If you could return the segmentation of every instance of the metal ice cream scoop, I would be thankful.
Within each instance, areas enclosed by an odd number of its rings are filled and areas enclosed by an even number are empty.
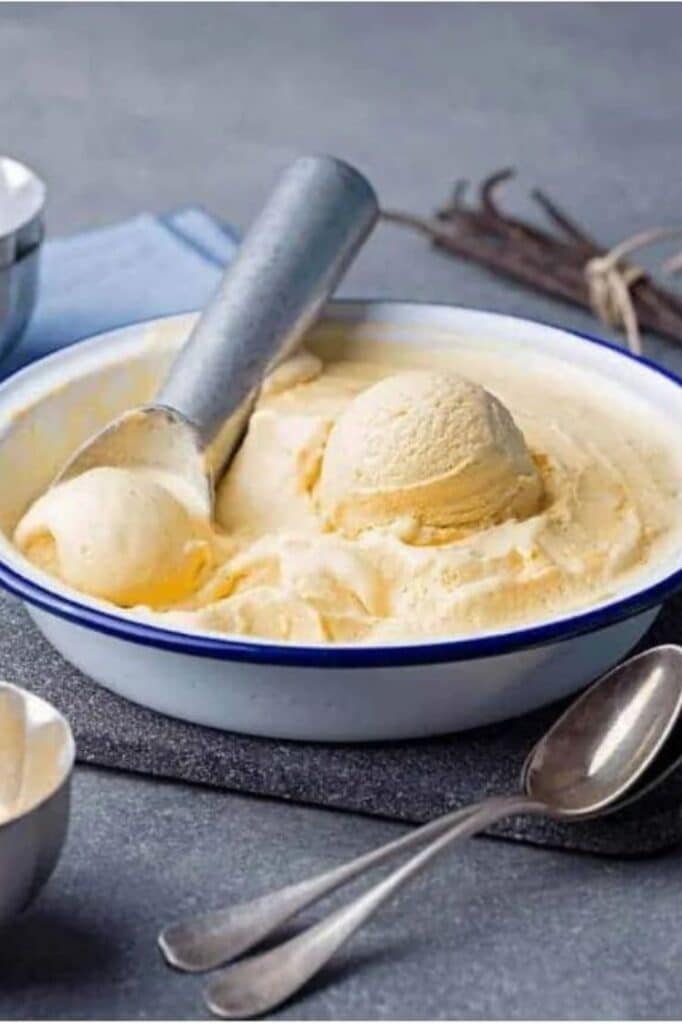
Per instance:
[[[249,231],[215,295],[180,352],[152,404],[126,412],[85,443],[56,478],[61,481],[98,466],[148,466],[175,474],[190,486],[206,516],[212,512],[215,481],[234,455],[264,376],[296,348],[372,228],[378,216],[378,203],[372,187],[356,169],[330,156],[309,156],[297,159],[282,175],[262,212]]]

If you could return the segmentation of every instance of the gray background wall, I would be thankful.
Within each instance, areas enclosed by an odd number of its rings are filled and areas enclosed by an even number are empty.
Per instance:
[[[476,179],[499,166],[516,165],[522,178],[508,189],[510,205],[527,212],[529,187],[539,182],[606,241],[614,242],[644,226],[681,220],[680,125],[682,8],[677,4],[195,4],[3,5],[0,11],[0,120],[3,148],[31,162],[46,175],[51,189],[50,226],[54,232],[72,231],[135,213],[194,201],[238,224],[247,223],[279,167],[299,150],[328,150],[356,162],[374,180],[384,204],[427,212],[445,197],[455,176]],[[501,285],[479,271],[428,252],[422,240],[386,226],[375,237],[343,288],[347,292],[440,299],[556,318],[558,308]]]

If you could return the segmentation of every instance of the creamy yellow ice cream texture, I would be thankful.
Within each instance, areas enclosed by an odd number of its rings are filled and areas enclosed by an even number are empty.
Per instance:
[[[679,543],[681,472],[655,414],[614,386],[606,401],[590,374],[540,357],[521,367],[505,354],[466,349],[452,354],[357,342],[316,355],[305,351],[278,369],[266,382],[243,444],[218,491],[214,526],[196,521],[176,482],[147,470],[97,469],[48,491],[29,509],[15,531],[15,542],[31,561],[73,587],[171,627],[297,642],[398,642],[475,633],[538,621],[609,598]]]
[[[31,560],[79,590],[124,605],[140,603],[165,604],[184,597],[194,589],[204,567],[209,564],[211,548],[208,529],[193,521],[186,507],[172,491],[168,480],[159,480],[148,470],[101,467],[93,469],[46,492],[31,508],[17,527],[15,539]]]
[[[70,763],[70,740],[66,724],[50,707],[36,701],[17,688],[0,680],[0,825],[29,811],[53,792],[64,778]]]
[[[519,430],[506,408],[485,389],[452,373],[417,370],[392,375],[371,386],[351,402],[334,423],[326,445],[319,486],[319,504],[327,525],[353,538],[369,528],[400,523],[406,539],[437,542],[511,518],[524,518],[538,510],[542,495],[542,483]]]

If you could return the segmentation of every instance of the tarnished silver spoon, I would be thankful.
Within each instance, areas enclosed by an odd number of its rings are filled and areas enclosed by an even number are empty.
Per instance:
[[[202,315],[174,363],[153,404],[126,412],[89,440],[73,456],[57,477],[57,482],[98,466],[150,466],[173,474],[190,487],[197,507],[209,519],[213,506],[214,482],[235,451],[265,374],[295,350],[378,218],[378,203],[374,191],[362,175],[348,164],[328,156],[305,156],[295,161],[283,174],[261,213],[247,234],[218,291]]]
[[[546,814],[557,819],[577,820],[608,813],[632,801],[640,782],[644,792],[670,772],[680,758],[679,744],[671,757],[664,750],[682,711],[682,649],[668,644],[633,657],[600,679],[573,703],[531,751],[523,770],[521,795],[495,797],[432,823],[385,847],[351,863],[373,866],[399,850],[432,836],[440,823],[445,828],[437,839],[365,893],[291,939],[265,953],[247,958],[216,974],[204,993],[209,1010],[224,1018],[241,1019],[264,1014],[289,998],[393,895],[451,845],[509,815]],[[254,943],[247,941],[249,911],[256,906],[251,937],[257,943],[273,929],[263,927],[264,911],[276,908],[271,919],[284,920],[277,903],[286,892],[298,888],[297,905],[292,913],[335,888],[333,871],[232,911],[233,917],[213,928],[214,954],[239,932],[242,952]],[[165,953],[169,952],[168,932],[160,939]],[[303,903],[304,886],[310,886],[311,898]],[[335,870],[349,878],[348,865]]]
[[[172,966],[190,973],[210,970],[237,957],[251,949],[293,916],[371,868],[381,865],[396,855],[417,847],[440,835],[469,816],[472,809],[463,808],[442,816],[382,846],[330,870],[241,904],[208,913],[169,925],[160,932],[159,943],[164,956]],[[672,742],[664,742],[666,758],[670,752],[670,765],[665,762],[663,747],[652,755],[649,768],[633,781],[622,798],[607,807],[609,811],[618,809],[658,783],[675,765],[682,755],[682,751],[671,751]],[[633,663],[639,672],[644,670],[658,653],[654,650],[625,663],[594,686],[613,685],[613,674],[624,672]],[[568,710],[572,713],[590,693],[591,689]],[[536,755],[534,750],[526,763],[526,772]],[[667,652],[678,650],[667,647],[658,649]],[[550,733],[559,727],[559,721]],[[669,681],[669,667],[666,676]]]

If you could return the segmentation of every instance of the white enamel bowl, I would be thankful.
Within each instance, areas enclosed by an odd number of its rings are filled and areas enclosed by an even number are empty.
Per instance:
[[[148,399],[192,322],[192,317],[176,317],[121,329],[50,356],[7,380],[0,391],[0,583],[24,600],[36,624],[64,657],[105,687],[126,698],[173,716],[223,729],[290,739],[363,741],[429,735],[474,727],[520,714],[574,692],[626,654],[652,624],[662,600],[682,583],[682,552],[631,591],[579,613],[504,632],[433,642],[387,646],[308,646],[193,634],[158,627],[78,595],[36,570],[10,545],[11,530],[28,503],[45,489],[57,469],[78,444],[121,410]],[[522,360],[538,350],[606,377],[651,403],[671,421],[671,436],[682,436],[682,392],[679,380],[602,342],[529,321],[446,306],[374,302],[339,302],[330,304],[327,321],[400,342],[452,347],[503,343]]]

